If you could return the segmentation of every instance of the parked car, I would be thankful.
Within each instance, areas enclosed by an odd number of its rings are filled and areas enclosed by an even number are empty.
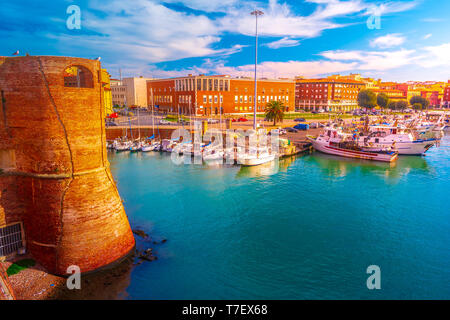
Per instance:
[[[304,118],[297,118],[293,120],[296,122],[304,122],[307,120]]]
[[[319,123],[315,122],[313,122],[309,124],[309,127],[312,128],[318,128],[319,127]]]
[[[163,119],[162,118],[159,122],[159,124],[165,125],[166,124],[171,124],[171,122],[167,120]]]
[[[239,122],[246,122],[249,120],[247,119],[242,117],[237,120]]]
[[[311,113],[314,114],[318,114],[319,112],[315,110],[312,110]]]
[[[281,128],[279,129],[275,129],[271,130],[271,132],[276,133],[278,132],[279,135],[285,135],[287,133],[286,129]]]
[[[213,119],[208,119],[207,122],[211,124],[218,123],[219,123],[219,120]]]
[[[294,125],[294,129],[301,130],[307,130],[309,129],[309,125],[305,123],[301,123],[297,124],[295,127]]]
[[[290,128],[286,128],[287,133],[288,132],[292,132],[295,133],[299,131],[300,130],[294,129],[296,128],[288,127]]]
[[[319,109],[318,112],[321,113],[325,113],[325,110],[323,109]]]
[[[118,124],[114,122],[110,121],[109,121],[107,122],[106,122],[105,126],[107,127],[114,126],[118,126]]]

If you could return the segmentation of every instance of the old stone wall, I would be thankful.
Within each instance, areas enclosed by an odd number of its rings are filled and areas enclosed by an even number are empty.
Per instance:
[[[110,172],[105,148],[106,140],[100,79],[101,62],[79,58],[29,56],[9,58],[0,57],[0,89],[3,97],[0,112],[0,150],[14,150],[15,167],[4,170],[0,176],[0,226],[3,220],[23,220],[28,251],[52,273],[65,274],[68,266],[77,264],[83,272],[91,271],[114,262],[132,250],[135,242],[121,200]],[[71,66],[81,66],[92,72],[93,88],[64,87],[64,70]]]

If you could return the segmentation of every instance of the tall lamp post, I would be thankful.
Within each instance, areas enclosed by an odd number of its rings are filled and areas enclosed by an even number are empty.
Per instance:
[[[251,12],[251,15],[254,15],[256,19],[255,38],[255,62],[254,83],[254,112],[253,129],[256,130],[256,119],[257,99],[257,63],[258,43],[258,16],[262,16],[264,13],[259,10],[255,10]]]

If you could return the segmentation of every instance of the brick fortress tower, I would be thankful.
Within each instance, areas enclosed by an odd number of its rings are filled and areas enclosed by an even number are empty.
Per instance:
[[[39,56],[0,58],[0,236],[20,231],[20,241],[37,261],[51,273],[63,275],[71,264],[79,266],[82,272],[89,272],[123,259],[134,248],[135,242],[129,223],[109,167],[106,152],[103,97],[101,83],[101,67],[99,61],[78,58]],[[6,255],[21,246],[9,238],[10,244],[0,247]]]

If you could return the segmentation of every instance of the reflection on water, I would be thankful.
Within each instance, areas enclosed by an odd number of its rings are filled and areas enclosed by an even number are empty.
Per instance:
[[[237,178],[246,177],[252,178],[259,177],[270,176],[275,174],[278,173],[279,162],[280,161],[276,160],[261,165],[255,166],[248,166],[250,167],[241,166],[241,167],[236,176]]]
[[[313,155],[305,157],[304,161],[317,165],[324,174],[331,177],[343,177],[357,170],[369,174],[371,173],[381,175],[393,181],[403,176],[407,175],[413,170],[418,170],[424,173],[429,172],[432,170],[425,157],[409,156],[400,156],[398,160],[392,163],[346,158],[315,152]]]
[[[126,290],[129,286],[131,282],[131,274],[133,263],[133,258],[129,257],[122,262],[110,268],[87,274],[81,276],[81,290],[69,290],[65,286],[56,291],[56,293],[53,299],[64,300],[103,300],[126,299],[127,297]]]

